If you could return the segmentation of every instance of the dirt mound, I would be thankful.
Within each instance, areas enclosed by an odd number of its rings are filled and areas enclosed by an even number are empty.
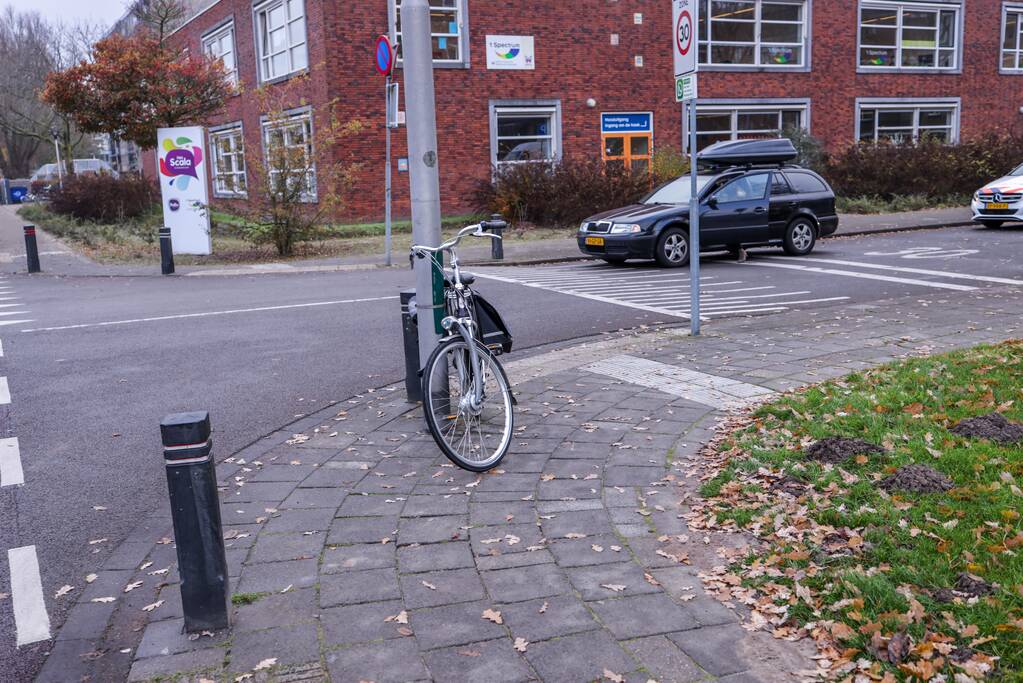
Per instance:
[[[911,464],[899,468],[895,473],[883,479],[879,484],[881,488],[890,493],[894,491],[906,491],[920,493],[931,493],[947,491],[955,487],[953,482],[944,474],[926,465],[916,464]]]
[[[1002,444],[1010,444],[1023,441],[1023,425],[1009,421],[1002,415],[998,413],[989,414],[963,420],[951,428],[951,432],[960,436],[989,439]]]
[[[859,438],[827,437],[809,446],[804,452],[806,458],[824,463],[837,464],[857,455],[866,454],[884,453],[884,449],[880,446]]]
[[[994,585],[977,576],[962,572],[958,574],[955,587],[957,591],[975,597],[981,597],[993,593],[995,589]]]

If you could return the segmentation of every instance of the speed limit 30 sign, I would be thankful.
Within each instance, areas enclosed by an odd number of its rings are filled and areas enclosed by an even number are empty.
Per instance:
[[[698,4],[697,0],[673,0],[674,41],[674,65],[676,78],[697,72],[697,46]]]

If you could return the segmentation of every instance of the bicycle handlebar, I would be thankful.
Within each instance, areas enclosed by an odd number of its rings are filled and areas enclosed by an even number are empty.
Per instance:
[[[492,239],[503,239],[502,236],[492,233],[486,232],[482,223],[467,226],[459,231],[455,237],[448,241],[436,247],[430,247],[419,245],[413,245],[409,251],[420,258],[425,258],[427,254],[431,254],[454,250],[464,238],[469,236],[482,237],[488,237]]]

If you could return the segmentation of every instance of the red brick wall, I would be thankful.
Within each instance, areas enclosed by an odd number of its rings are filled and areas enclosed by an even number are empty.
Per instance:
[[[468,0],[471,69],[435,69],[443,211],[448,214],[469,211],[474,184],[490,175],[489,100],[496,99],[560,99],[564,154],[600,156],[599,115],[608,111],[654,111],[654,147],[680,146],[681,108],[674,102],[670,45],[670,3],[665,0],[579,0],[573,3],[544,0]],[[811,72],[706,72],[700,75],[701,98],[809,98],[811,132],[834,150],[849,143],[854,137],[856,97],[962,97],[960,133],[965,137],[993,128],[1016,128],[1021,120],[1019,108],[1023,103],[1023,76],[998,74],[1002,3],[997,0],[970,0],[965,3],[963,74],[857,74],[857,4],[854,0],[813,0]],[[339,146],[338,155],[364,165],[349,205],[352,218],[379,218],[383,212],[384,139],[382,78],[373,69],[372,47],[376,36],[388,31],[387,0],[306,0],[311,77],[305,98],[319,112],[331,98],[338,98],[342,115],[365,122],[363,133]],[[251,0],[222,0],[176,33],[172,39],[198,52],[200,36],[232,13],[235,20],[236,50],[241,80],[250,86],[256,82],[256,62],[253,41]],[[488,71],[485,66],[485,37],[488,33],[535,36],[537,69],[533,71]],[[259,113],[251,95],[234,96],[216,122],[243,120],[248,145],[259,145]],[[408,214],[408,176],[395,171],[394,180],[395,216]],[[405,128],[393,132],[394,159],[405,155]],[[618,47],[609,44],[612,32],[621,35]],[[644,56],[643,68],[633,66],[636,54]],[[643,13],[643,24],[633,24],[633,13]],[[152,152],[146,152],[147,168],[153,169]],[[585,106],[591,96],[598,102],[595,108]]]

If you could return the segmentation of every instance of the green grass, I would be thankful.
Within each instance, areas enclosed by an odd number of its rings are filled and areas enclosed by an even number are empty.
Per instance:
[[[842,623],[834,646],[849,659],[866,658],[901,679],[910,680],[912,671],[927,673],[927,666],[951,675],[962,671],[933,649],[929,659],[923,656],[936,638],[949,638],[940,648],[971,646],[980,653],[1001,658],[996,667],[1005,680],[1023,680],[1023,506],[1023,448],[956,436],[948,430],[962,419],[999,410],[1010,420],[1023,421],[1023,342],[1019,341],[909,361],[851,375],[778,400],[755,411],[751,425],[734,433],[721,449],[733,453],[725,468],[702,488],[720,522],[751,530],[767,543],[765,550],[745,560],[744,583],[779,601],[784,596],[776,588],[800,583],[812,593],[812,601],[791,599],[789,614],[801,623],[833,620]],[[947,493],[886,495],[875,482],[904,464],[926,464],[948,475],[957,487]],[[885,446],[888,452],[827,467],[801,457],[801,447],[827,436],[859,437]],[[933,597],[934,590],[954,587],[958,573],[967,572],[999,586],[990,597],[944,604]],[[886,637],[905,630],[916,647],[898,666],[879,660],[869,634],[876,628]],[[783,473],[810,486],[801,501],[778,495],[764,472]],[[924,608],[915,617],[913,600]]]
[[[231,603],[237,606],[253,604],[263,597],[269,595],[269,593],[258,593],[251,592],[247,593],[236,593],[231,596]]]
[[[970,205],[970,195],[965,195],[935,198],[924,195],[906,195],[896,196],[889,199],[876,196],[844,197],[836,197],[836,205],[839,212],[851,214],[879,214],[909,212],[929,209],[966,207]]]

